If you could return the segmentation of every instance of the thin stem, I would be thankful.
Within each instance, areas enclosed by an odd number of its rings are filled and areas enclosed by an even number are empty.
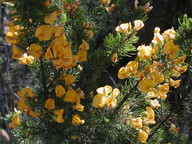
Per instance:
[[[118,111],[122,108],[124,104],[128,99],[130,95],[135,89],[140,81],[139,81],[135,82],[135,83],[132,88],[128,91],[127,95],[125,95],[125,96],[121,101],[116,108],[113,113],[113,116],[118,113]]]
[[[43,65],[43,61],[44,60],[40,59],[40,63],[41,75],[41,79],[44,92],[45,95],[47,95],[47,91],[46,82],[45,74]]]
[[[62,67],[61,70],[60,68],[54,77],[52,82],[47,86],[47,91],[49,89],[58,77],[61,71],[62,71]]]
[[[166,116],[166,117],[158,126],[149,136],[148,140],[152,138],[152,137],[163,124],[167,121],[174,112],[175,111],[177,110],[173,110],[169,113],[170,114]]]

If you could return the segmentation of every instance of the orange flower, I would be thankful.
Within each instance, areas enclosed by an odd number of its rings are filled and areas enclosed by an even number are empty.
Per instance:
[[[75,89],[70,88],[67,92],[65,98],[64,96],[64,101],[73,103],[77,101],[78,95],[74,90]]]
[[[83,42],[79,47],[79,49],[82,50],[88,50],[89,48],[89,44],[84,40],[81,41]]]
[[[153,99],[155,100],[150,100],[150,106],[155,109],[159,108],[161,106],[158,101],[157,99]]]
[[[180,85],[181,80],[176,80],[170,79],[169,83],[171,87],[172,85],[175,89],[176,88]]]
[[[55,88],[55,90],[56,96],[61,98],[66,92],[65,91],[64,87],[61,85],[57,85]]]
[[[35,32],[35,36],[37,37],[39,41],[44,41],[52,39],[51,38],[51,32],[52,30],[50,26],[48,25],[42,25],[38,27]]]
[[[37,117],[41,114],[39,112],[35,112],[31,110],[30,109],[28,114],[30,114],[28,115],[35,117]]]
[[[116,31],[122,33],[126,33],[132,29],[132,26],[130,22],[128,23],[123,23],[120,25],[116,27]]]
[[[142,143],[146,143],[148,138],[148,133],[147,132],[143,130],[139,130],[138,135],[138,140]]]
[[[150,79],[144,79],[140,81],[138,85],[141,92],[143,93],[147,93],[153,88],[154,84],[152,80]]]
[[[118,61],[118,57],[117,53],[113,53],[115,54],[112,54],[111,59],[113,63],[114,61],[114,63]]]
[[[75,103],[77,104],[73,106],[73,108],[81,112],[84,110],[84,106],[81,104],[79,103]]]
[[[140,30],[143,26],[144,28],[144,24],[143,21],[139,20],[135,20],[134,23],[134,25],[133,30],[138,30],[136,31]]]
[[[93,101],[93,107],[98,108],[102,108],[104,106],[105,102],[104,96],[101,94],[96,94],[98,95],[94,96]]]
[[[75,114],[72,119],[72,124],[75,125],[84,124],[85,122],[86,121],[82,120],[78,114]]]
[[[78,61],[82,62],[87,61],[87,52],[84,50],[79,50],[79,53],[78,51],[77,57]]]
[[[149,46],[142,45],[137,48],[138,52],[137,55],[142,61],[147,60],[151,57],[152,53],[152,48]]]
[[[56,119],[55,120],[59,123],[63,123],[64,121],[63,117],[64,109],[59,109],[61,110],[56,110],[55,109],[54,114],[57,115]]]
[[[157,88],[157,96],[161,98],[166,98],[167,96],[168,91],[169,93],[169,85],[166,83],[162,85],[158,85]]]
[[[29,50],[28,50],[31,56],[36,57],[34,58],[39,58],[41,56],[42,52],[42,47],[39,45],[35,43],[34,43],[29,46]]]
[[[75,82],[75,80],[76,80],[74,75],[68,75],[64,77],[65,83],[65,85],[69,85]]]
[[[118,72],[118,78],[121,79],[125,79],[129,77],[129,74],[127,70],[127,67],[121,67]]]
[[[45,103],[45,108],[48,108],[46,109],[51,110],[55,108],[55,103],[54,99],[50,98],[48,98]]]
[[[137,128],[137,130],[142,128],[142,119],[140,118],[133,118],[134,119],[131,119],[130,123],[136,130]]]
[[[24,53],[24,51],[19,49],[18,49],[16,45],[13,45],[12,48],[12,57],[13,59],[17,59],[21,58]]]
[[[44,19],[45,23],[51,24],[51,25],[55,22],[57,15],[57,11],[55,11],[45,16]]]

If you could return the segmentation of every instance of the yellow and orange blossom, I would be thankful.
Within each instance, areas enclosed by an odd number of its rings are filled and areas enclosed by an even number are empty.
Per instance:
[[[147,93],[153,88],[154,84],[152,80],[150,79],[144,79],[140,81],[138,85],[139,88],[142,93]]]
[[[82,120],[78,114],[75,114],[72,119],[72,124],[75,125],[84,124],[85,122],[85,120]]]
[[[62,123],[64,122],[63,116],[64,110],[63,108],[61,109],[53,111],[55,112],[53,113],[57,116],[55,120],[57,121],[55,122]]]
[[[55,103],[54,99],[50,98],[48,98],[45,103],[45,107],[46,109],[51,110],[55,108]]]
[[[57,97],[61,97],[66,93],[65,88],[61,85],[57,85],[55,88],[55,92]]]

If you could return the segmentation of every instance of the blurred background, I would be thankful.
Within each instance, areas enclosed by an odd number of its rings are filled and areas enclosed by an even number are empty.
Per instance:
[[[11,135],[8,127],[8,122],[5,117],[8,112],[13,110],[16,105],[18,98],[16,92],[25,86],[31,84],[30,74],[25,66],[17,64],[17,62],[11,59],[11,52],[10,45],[4,41],[6,30],[6,26],[5,28],[4,23],[8,18],[9,9],[0,4],[0,143],[4,142],[5,143],[9,143],[14,139]],[[182,18],[185,13],[190,17],[192,17],[192,0],[153,0],[150,4],[154,7],[148,14],[148,19],[145,23],[145,27],[138,33],[140,38],[139,45],[144,44],[148,45],[153,37],[153,31],[156,26],[160,27],[162,32],[165,30],[173,27],[177,29],[179,24],[178,22],[178,18]],[[177,114],[182,118],[178,121],[178,125],[180,128],[180,134],[188,139],[192,142],[192,107],[190,102],[192,98],[191,94],[192,94],[190,86],[187,90],[187,95],[191,95],[186,98],[181,96],[181,91],[184,86],[185,88],[185,81],[192,81],[192,76],[191,72],[186,72],[183,76],[184,80],[181,85],[178,89],[174,89],[174,92],[170,94],[168,99],[172,105],[172,108],[179,106],[181,106],[181,111]],[[188,101],[189,106],[184,103]],[[125,62],[119,62],[122,64]]]

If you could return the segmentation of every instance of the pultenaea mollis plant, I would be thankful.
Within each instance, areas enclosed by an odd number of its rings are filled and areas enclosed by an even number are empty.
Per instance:
[[[181,83],[180,75],[188,70],[188,65],[185,61],[189,54],[185,54],[184,48],[180,48],[182,41],[175,42],[177,31],[172,28],[161,33],[159,27],[154,28],[154,37],[149,45],[141,45],[137,47],[135,45],[138,41],[137,32],[144,27],[144,22],[147,18],[147,14],[152,8],[148,0],[93,0],[89,1],[85,0],[11,0],[3,2],[9,4],[12,9],[10,16],[13,20],[5,22],[8,29],[5,39],[8,43],[12,44],[12,59],[17,60],[20,64],[28,66],[32,74],[33,84],[25,87],[17,92],[19,98],[17,107],[10,116],[10,126],[17,142],[48,143],[52,144],[69,143],[117,144],[122,143],[183,143],[182,139],[178,135],[178,128],[174,123],[176,111],[170,109],[170,104],[166,99],[171,87],[177,88]],[[106,78],[102,76],[111,66],[116,67],[123,57],[130,57],[130,61],[118,70],[117,75],[119,80],[115,81],[109,74],[109,79],[111,78],[113,83],[103,84]],[[191,26],[191,19],[188,19]],[[165,136],[169,135],[170,139]]]

